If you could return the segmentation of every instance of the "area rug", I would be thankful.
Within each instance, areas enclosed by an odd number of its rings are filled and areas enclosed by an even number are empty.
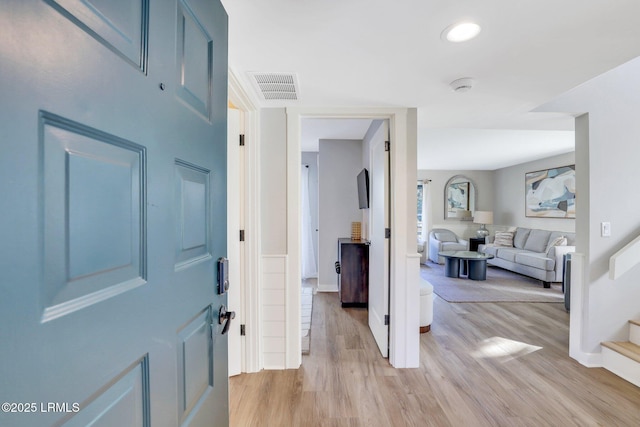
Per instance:
[[[432,263],[421,266],[421,277],[433,285],[435,294],[446,301],[451,303],[474,302],[534,302],[545,303],[552,302],[556,303],[565,301],[560,283],[552,283],[549,289],[544,289],[541,281],[514,273],[500,268],[491,266],[487,266],[487,281],[475,281],[462,276],[458,278],[450,278],[445,276],[444,266]]]

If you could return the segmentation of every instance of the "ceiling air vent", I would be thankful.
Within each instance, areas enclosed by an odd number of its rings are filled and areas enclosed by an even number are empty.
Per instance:
[[[259,93],[262,94],[263,98],[268,101],[298,101],[298,84],[296,75],[291,73],[250,73],[253,79],[252,80]]]

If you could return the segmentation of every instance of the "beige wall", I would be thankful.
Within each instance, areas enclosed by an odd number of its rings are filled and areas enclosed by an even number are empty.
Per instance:
[[[525,216],[525,176],[526,172],[532,172],[550,168],[575,164],[575,152],[564,154],[518,165],[496,170],[493,177],[494,187],[494,224],[506,226],[519,226],[569,232],[575,232],[575,219],[545,218],[531,218]]]
[[[575,232],[575,219],[531,218],[525,217],[525,186],[524,179],[526,173],[553,167],[570,165],[575,163],[575,153],[573,152],[492,171],[466,171],[462,170],[440,171],[430,171],[424,170],[418,171],[418,180],[430,179],[429,187],[430,195],[430,215],[428,229],[437,228],[446,228],[465,238],[474,236],[479,226],[471,221],[462,221],[455,219],[444,219],[445,206],[444,195],[446,182],[455,175],[463,175],[471,179],[477,187],[477,195],[476,210],[486,210],[494,212],[494,224],[487,227],[492,233],[497,230],[518,226],[571,232]]]
[[[429,196],[428,229],[437,228],[446,228],[451,230],[460,236],[467,238],[474,236],[478,226],[470,221],[461,221],[457,219],[445,219],[445,186],[448,180],[454,176],[459,175],[463,175],[471,179],[476,186],[477,192],[476,210],[493,210],[494,200],[493,175],[494,171],[475,171],[453,170],[449,171],[439,170],[434,171],[420,170],[417,175],[419,180],[432,180],[428,185]]]
[[[351,237],[351,223],[361,221],[362,217],[358,202],[357,176],[363,168],[362,161],[362,140],[330,140],[322,139],[319,143],[319,250],[318,283],[319,289],[326,290],[338,290],[337,275],[334,262],[338,261],[337,244],[338,238]]]

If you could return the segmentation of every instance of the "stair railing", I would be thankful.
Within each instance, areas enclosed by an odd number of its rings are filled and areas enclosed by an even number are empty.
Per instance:
[[[639,236],[610,257],[609,264],[609,277],[611,280],[615,280],[640,263],[640,236]]]

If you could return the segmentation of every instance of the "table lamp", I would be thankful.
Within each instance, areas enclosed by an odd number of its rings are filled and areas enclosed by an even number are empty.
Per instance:
[[[487,224],[493,224],[493,211],[475,211],[473,222],[477,224],[481,224],[480,228],[477,230],[476,234],[478,238],[485,238],[489,235],[489,231],[485,228]]]

